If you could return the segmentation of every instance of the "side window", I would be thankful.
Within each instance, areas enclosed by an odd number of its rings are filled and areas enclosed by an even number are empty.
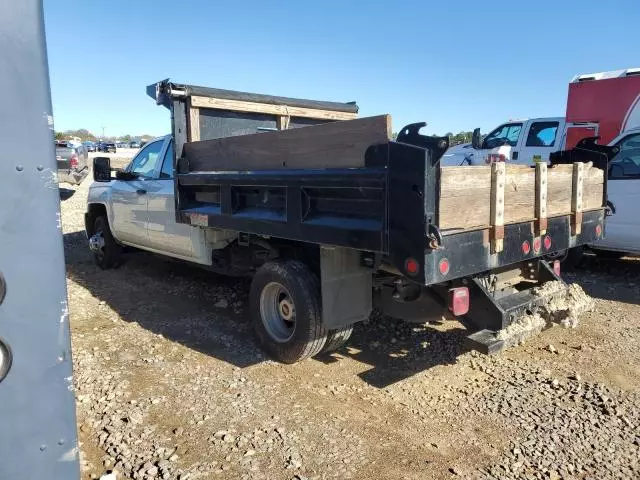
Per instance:
[[[133,160],[128,169],[129,172],[136,173],[143,177],[151,178],[152,177],[160,160],[159,158],[164,140],[158,140],[160,141],[152,142],[145,146]]]
[[[169,179],[173,178],[174,151],[173,150],[173,142],[170,142],[166,152],[164,158],[160,175],[160,179]]]
[[[526,146],[537,147],[550,147],[554,145],[557,131],[559,126],[559,122],[536,122],[531,125],[527,138]]]
[[[636,134],[627,137],[617,144],[621,149],[611,162],[609,168],[609,179],[615,180],[624,179],[640,179],[640,134]]]
[[[522,123],[512,123],[503,125],[497,128],[486,136],[481,147],[484,149],[490,149],[505,145],[509,145],[513,147],[517,146],[518,139],[522,128]]]

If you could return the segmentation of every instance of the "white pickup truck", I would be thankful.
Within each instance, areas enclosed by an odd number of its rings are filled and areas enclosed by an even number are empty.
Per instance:
[[[110,183],[94,182],[89,189],[88,200],[89,207],[88,218],[94,225],[87,225],[88,230],[95,228],[95,232],[101,234],[93,237],[90,246],[96,257],[97,263],[103,268],[108,268],[116,265],[120,257],[121,245],[126,245],[201,264],[211,264],[211,248],[206,248],[205,230],[176,222],[174,192],[172,136],[168,135],[150,141],[138,152],[127,167]]]
[[[565,119],[561,117],[547,117],[505,122],[486,135],[478,149],[473,149],[471,144],[463,144],[452,147],[446,152],[441,161],[445,166],[467,165],[482,165],[497,161],[505,161],[518,164],[531,164],[535,161],[548,160],[550,154],[561,149],[565,127]]]

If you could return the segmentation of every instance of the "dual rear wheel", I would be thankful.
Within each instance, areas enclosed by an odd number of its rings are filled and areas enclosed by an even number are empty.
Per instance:
[[[320,288],[317,278],[309,268],[301,262],[292,259],[265,263],[257,272],[251,284],[250,299],[250,312],[255,333],[261,345],[272,357],[284,363],[294,363],[318,354],[337,350],[347,342],[353,330],[352,325],[335,330],[327,330],[322,323]]]

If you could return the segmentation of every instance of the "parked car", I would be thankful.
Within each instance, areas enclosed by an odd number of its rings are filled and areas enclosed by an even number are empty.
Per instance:
[[[88,153],[87,148],[83,145],[75,145],[65,142],[56,142],[56,154],[58,178],[59,182],[75,184],[80,184],[88,174]]]
[[[99,146],[98,151],[107,153],[112,152],[112,153],[116,153],[117,149],[116,144],[112,142],[104,142],[99,144]]]
[[[132,142],[131,142],[129,146],[131,147],[129,148],[141,148],[141,147],[140,143],[134,141]]]
[[[82,144],[87,150],[87,152],[96,152],[97,147],[95,143],[91,141],[87,141]]]

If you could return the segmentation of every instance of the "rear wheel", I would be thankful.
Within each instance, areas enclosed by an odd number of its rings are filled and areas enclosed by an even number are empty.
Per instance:
[[[95,219],[93,233],[89,240],[90,250],[93,252],[96,263],[101,269],[108,269],[116,267],[120,264],[122,253],[122,248],[115,240],[111,233],[107,218],[104,216],[100,216]]]
[[[316,278],[309,268],[299,261],[288,260],[265,263],[257,272],[251,284],[250,296],[251,314],[255,333],[262,347],[273,357],[279,361],[290,364],[318,354],[326,343],[327,332],[322,323],[320,289]]]
[[[322,350],[323,353],[328,353],[336,351],[343,347],[347,343],[351,336],[353,331],[353,324],[339,329],[329,331],[326,342]]]

